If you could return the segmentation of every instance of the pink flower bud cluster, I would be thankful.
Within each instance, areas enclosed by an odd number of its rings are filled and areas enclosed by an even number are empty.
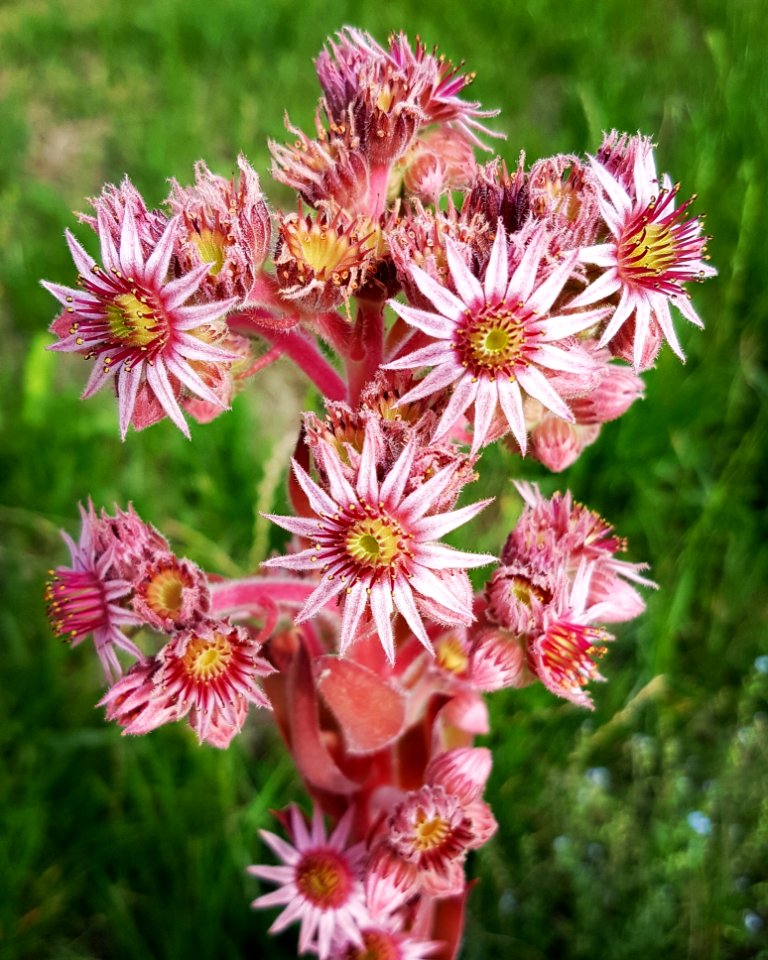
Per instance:
[[[111,383],[123,437],[167,417],[188,436],[187,414],[202,423],[220,415],[247,381],[281,357],[297,365],[318,389],[326,409],[304,413],[288,474],[289,515],[268,515],[282,548],[242,580],[208,577],[131,510],[98,515],[89,504],[78,543],[67,537],[71,564],[54,571],[46,593],[53,630],[74,645],[92,635],[110,687],[100,702],[126,734],[185,718],[201,740],[223,748],[242,727],[251,705],[269,707],[313,803],[311,821],[293,804],[278,814],[286,837],[262,831],[280,865],[258,865],[250,873],[275,887],[253,905],[282,908],[272,933],[299,923],[299,950],[324,958],[402,958],[456,955],[468,892],[467,855],[489,841],[497,827],[483,796],[493,760],[473,739],[490,731],[485,693],[538,681],[554,694],[585,708],[593,705],[587,687],[613,637],[607,627],[636,617],[644,608],[645,566],[619,558],[627,546],[611,526],[566,493],[544,498],[535,485],[518,484],[525,506],[498,564],[478,592],[468,574],[498,558],[444,543],[444,538],[477,519],[487,541],[495,518],[491,499],[465,503],[460,498],[481,467],[484,448],[501,439],[510,459],[528,454],[554,473],[565,469],[596,441],[603,425],[625,414],[646,389],[640,374],[652,367],[665,340],[682,359],[671,308],[701,326],[687,286],[715,272],[708,264],[702,218],[677,201],[679,186],[657,175],[653,144],[642,135],[607,134],[593,157],[563,154],[513,165],[474,156],[496,135],[484,123],[498,113],[464,98],[472,77],[418,41],[394,34],[385,45],[349,26],[330,39],[315,63],[321,88],[312,136],[289,124],[291,144],[270,144],[273,177],[296,192],[295,204],[273,215],[261,191],[259,178],[241,154],[236,177],[217,176],[200,160],[191,187],[174,180],[162,210],[150,210],[128,178],[91,201],[94,212],[79,219],[97,235],[98,258],[66,232],[78,279],[73,286],[44,283],[59,303],[52,348],[93,362],[84,397]]]

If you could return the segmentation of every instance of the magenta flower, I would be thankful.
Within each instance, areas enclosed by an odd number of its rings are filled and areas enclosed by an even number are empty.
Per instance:
[[[414,441],[408,443],[381,484],[378,479],[375,460],[376,440],[373,424],[368,422],[354,485],[345,478],[337,450],[322,440],[316,449],[328,478],[328,493],[315,483],[295,460],[292,467],[317,518],[299,518],[267,515],[279,526],[312,542],[311,547],[298,553],[269,560],[265,565],[322,572],[322,580],[302,608],[296,622],[307,621],[331,600],[342,593],[344,606],[340,635],[340,654],[345,652],[354,639],[364,613],[368,606],[389,662],[395,659],[392,613],[399,612],[422,645],[433,650],[415,600],[421,598],[436,601],[456,624],[472,622],[471,591],[465,570],[496,561],[491,555],[469,553],[432,542],[477,515],[490,501],[480,501],[457,510],[428,515],[454,476],[455,465],[445,467],[405,497],[404,493],[417,451]],[[448,588],[445,581],[448,571],[458,572],[467,582],[467,592]]]
[[[537,282],[546,248],[546,232],[542,229],[533,236],[516,270],[508,277],[507,239],[503,226],[499,223],[483,284],[470,272],[452,239],[446,238],[447,261],[457,294],[452,293],[415,265],[409,271],[420,292],[436,307],[436,313],[389,301],[398,316],[435,341],[385,365],[387,369],[417,369],[428,365],[435,368],[399,401],[404,404],[454,386],[453,394],[436,428],[434,440],[445,435],[470,405],[474,404],[473,454],[483,445],[499,406],[524,454],[526,447],[526,428],[523,410],[523,391],[561,418],[573,422],[573,414],[548,377],[549,370],[589,376],[595,365],[587,353],[567,339],[594,324],[605,312],[595,310],[564,315],[546,316],[572,274],[578,256],[574,253],[562,261],[543,281]]]
[[[212,327],[237,301],[233,299],[210,303],[184,305],[194,295],[209,272],[210,264],[204,263],[176,279],[168,281],[167,276],[176,239],[178,218],[170,220],[150,254],[146,257],[132,208],[125,206],[118,250],[104,208],[98,207],[98,228],[103,268],[96,263],[67,230],[67,241],[79,274],[80,290],[44,281],[43,285],[66,308],[50,329],[62,338],[49,349],[65,352],[79,352],[96,362],[83,395],[89,398],[113,376],[117,394],[121,435],[125,437],[142,386],[187,437],[190,433],[177,399],[183,391],[221,407],[221,400],[196,371],[196,365],[229,363],[234,357],[210,342],[219,335]]]
[[[600,212],[613,238],[610,242],[584,248],[579,253],[580,261],[607,269],[568,306],[582,308],[619,293],[618,302],[600,340],[600,347],[610,342],[629,318],[635,317],[634,368],[641,369],[644,349],[653,323],[658,325],[675,353],[684,361],[684,355],[672,323],[670,304],[674,305],[687,320],[700,327],[704,325],[692,305],[684,284],[713,276],[717,271],[706,262],[706,236],[702,235],[702,221],[698,217],[684,219],[694,196],[675,209],[675,200],[679,185],[673,186],[667,177],[660,187],[656,173],[652,150],[649,144],[646,149],[637,148],[634,157],[632,197],[619,179],[598,162],[592,160],[592,169],[602,189],[599,201]]]
[[[250,866],[248,872],[262,879],[279,884],[279,888],[254,900],[251,907],[260,908],[280,905],[286,907],[271,926],[269,933],[280,932],[295,921],[300,921],[299,952],[316,951],[321,959],[329,956],[333,941],[343,938],[362,947],[361,927],[369,922],[361,876],[365,845],[361,843],[346,846],[355,809],[350,806],[331,834],[327,837],[322,811],[315,806],[310,829],[298,807],[291,805],[287,817],[293,844],[268,831],[260,831],[261,837],[283,862],[282,866]]]
[[[96,515],[91,503],[86,511],[81,505],[82,530],[77,545],[67,533],[61,533],[71,553],[71,567],[57,567],[46,587],[45,595],[50,623],[56,634],[76,646],[89,635],[93,635],[95,647],[108,681],[120,676],[122,669],[114,648],[119,647],[137,659],[143,656],[140,650],[122,631],[123,626],[140,624],[139,617],[122,606],[118,601],[128,598],[133,588],[130,582],[116,575],[113,566],[113,551],[103,546],[102,528],[104,524]]]

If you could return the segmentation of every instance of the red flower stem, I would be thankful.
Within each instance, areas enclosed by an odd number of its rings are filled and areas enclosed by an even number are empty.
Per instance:
[[[343,400],[347,392],[346,384],[338,373],[322,354],[315,341],[299,329],[283,330],[271,329],[249,315],[250,311],[243,311],[229,316],[228,321],[231,328],[239,332],[262,337],[278,348],[300,368],[324,396],[332,400]]]
[[[384,337],[384,320],[383,303],[379,301],[359,300],[357,317],[355,323],[350,350],[346,360],[346,369],[349,386],[348,401],[353,408],[357,406],[362,389],[375,375],[383,361]]]
[[[271,579],[254,577],[241,580],[229,580],[210,584],[212,603],[212,613],[219,615],[236,611],[243,612],[252,610],[258,612],[265,604],[278,603],[296,606],[302,605],[318,584],[312,580]]]

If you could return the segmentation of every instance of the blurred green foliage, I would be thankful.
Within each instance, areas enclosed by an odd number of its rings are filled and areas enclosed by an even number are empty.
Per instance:
[[[499,836],[471,865],[480,882],[471,899],[466,958],[768,958],[768,692],[765,491],[767,285],[765,281],[767,38],[765,7],[756,0],[649,0],[641,6],[606,0],[362,4],[239,0],[112,0],[6,0],[0,7],[0,325],[3,349],[0,383],[0,576],[3,590],[0,692],[0,955],[16,960],[155,957],[167,960],[292,956],[293,932],[274,942],[264,934],[269,918],[247,909],[258,888],[242,868],[265,855],[255,832],[299,787],[270,727],[257,720],[227,754],[200,747],[180,728],[128,743],[94,711],[101,681],[86,644],[72,654],[50,636],[41,599],[46,569],[66,558],[57,528],[76,529],[77,501],[91,495],[98,505],[133,500],[143,516],[168,532],[181,552],[223,575],[250,569],[269,546],[270,531],[257,521],[258,508],[279,500],[286,438],[311,395],[297,374],[279,365],[212,426],[196,427],[190,444],[167,422],[119,443],[114,402],[107,392],[81,405],[85,365],[44,352],[54,301],[36,284],[39,276],[70,283],[73,269],[61,234],[88,197],[127,172],[152,204],[164,198],[168,176],[189,183],[197,158],[226,174],[242,149],[260,172],[274,204],[291,203],[287,192],[269,183],[266,138],[283,138],[283,111],[308,128],[318,92],[311,63],[326,35],[351,22],[384,38],[391,29],[417,33],[478,73],[472,93],[488,107],[500,107],[506,159],[596,149],[603,129],[643,130],[659,141],[659,160],[707,212],[718,279],[693,292],[708,330],[678,324],[690,360],[685,368],[667,351],[647,378],[648,398],[602,437],[562,479],[494,450],[485,457],[480,493],[497,495],[497,503],[476,526],[479,547],[497,550],[520,505],[508,480],[520,470],[550,491],[565,484],[630,538],[632,559],[649,559],[660,588],[641,621],[624,629],[604,666],[611,683],[596,690],[597,711],[589,716],[537,689],[499,694],[492,700],[494,768],[489,797],[500,824]]]

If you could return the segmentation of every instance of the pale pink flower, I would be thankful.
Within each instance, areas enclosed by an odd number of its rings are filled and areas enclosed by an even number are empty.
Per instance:
[[[490,555],[463,552],[433,541],[477,515],[490,501],[481,501],[450,512],[428,514],[453,478],[454,466],[444,468],[409,494],[404,494],[417,450],[413,440],[407,444],[381,483],[376,470],[376,432],[369,420],[354,484],[345,478],[337,449],[321,440],[316,448],[327,478],[327,493],[294,461],[294,473],[308,500],[315,518],[269,516],[277,525],[312,542],[310,549],[267,561],[265,565],[321,572],[322,579],[301,610],[296,622],[305,622],[341,593],[344,604],[339,643],[342,655],[355,638],[366,609],[370,609],[381,643],[390,662],[395,659],[392,613],[401,613],[411,630],[429,651],[432,647],[415,601],[433,600],[457,623],[472,622],[471,591],[465,570],[495,561]],[[466,579],[469,592],[463,596],[445,586],[447,571]]]
[[[251,903],[254,908],[286,906],[270,928],[269,933],[278,933],[294,922],[300,921],[299,952],[316,951],[322,960],[330,955],[333,940],[343,937],[359,947],[363,944],[361,929],[370,922],[361,878],[365,844],[347,845],[355,809],[350,807],[328,837],[320,808],[315,806],[310,827],[299,809],[293,805],[287,810],[287,822],[292,844],[267,830],[259,831],[263,840],[284,863],[280,866],[253,865],[247,869],[253,875],[279,885],[277,890],[259,897]]]
[[[130,581],[122,578],[114,569],[114,553],[110,546],[104,546],[103,523],[97,516],[90,502],[87,510],[80,505],[82,525],[79,540],[76,544],[68,534],[61,532],[71,554],[71,567],[57,567],[46,587],[45,595],[50,623],[58,636],[76,646],[89,635],[93,635],[95,647],[108,681],[120,676],[122,669],[114,648],[120,648],[136,659],[143,656],[140,650],[124,633],[122,627],[140,624],[139,617],[123,605],[129,600],[133,587]]]
[[[99,207],[98,224],[103,268],[96,263],[69,232],[65,235],[79,274],[79,289],[43,281],[43,286],[63,304],[70,326],[63,328],[59,317],[51,328],[61,339],[49,349],[66,352],[78,352],[96,361],[83,396],[91,397],[112,377],[118,398],[121,436],[125,437],[134,412],[139,388],[144,385],[163,410],[187,437],[190,433],[177,399],[185,391],[220,406],[221,401],[195,370],[199,364],[228,364],[233,358],[210,341],[220,335],[212,326],[237,302],[233,299],[213,303],[185,305],[198,289],[211,267],[207,262],[172,281],[167,278],[177,236],[178,218],[170,220],[148,256],[141,240],[131,205],[123,211],[119,247],[115,242],[105,213]]]
[[[435,431],[435,439],[445,435],[468,408],[474,403],[473,454],[484,444],[495,412],[500,407],[523,454],[526,448],[526,428],[523,410],[523,391],[565,420],[573,421],[573,414],[548,377],[552,370],[589,376],[595,365],[589,355],[569,338],[593,324],[605,314],[602,310],[547,316],[571,275],[577,259],[576,252],[567,257],[542,281],[537,282],[546,250],[547,234],[542,228],[535,233],[514,272],[509,276],[506,232],[500,222],[482,284],[470,271],[452,239],[445,237],[447,260],[456,295],[415,265],[410,268],[412,279],[438,312],[430,312],[393,301],[389,304],[405,321],[434,341],[385,365],[389,369],[411,369],[429,366],[435,368],[401,399],[402,404],[453,387],[453,393]]]
[[[716,272],[706,261],[706,237],[702,233],[702,221],[699,217],[685,218],[693,197],[675,209],[675,200],[679,185],[673,186],[667,177],[659,185],[652,149],[648,146],[631,151],[634,167],[631,187],[597,161],[592,159],[592,170],[601,188],[599,203],[601,215],[612,236],[609,242],[583,248],[578,255],[581,262],[606,269],[601,275],[570,303],[570,307],[585,307],[619,294],[618,302],[600,340],[600,347],[608,344],[631,316],[635,321],[633,362],[636,369],[640,369],[650,329],[657,324],[675,353],[683,360],[684,355],[673,326],[670,303],[689,321],[700,328],[704,325],[692,305],[684,284],[713,276]]]
[[[436,954],[443,946],[442,942],[418,938],[403,930],[401,920],[396,916],[388,916],[386,920],[363,928],[361,932],[362,945],[357,945],[347,940],[335,944],[331,954],[331,960],[426,960]]]

